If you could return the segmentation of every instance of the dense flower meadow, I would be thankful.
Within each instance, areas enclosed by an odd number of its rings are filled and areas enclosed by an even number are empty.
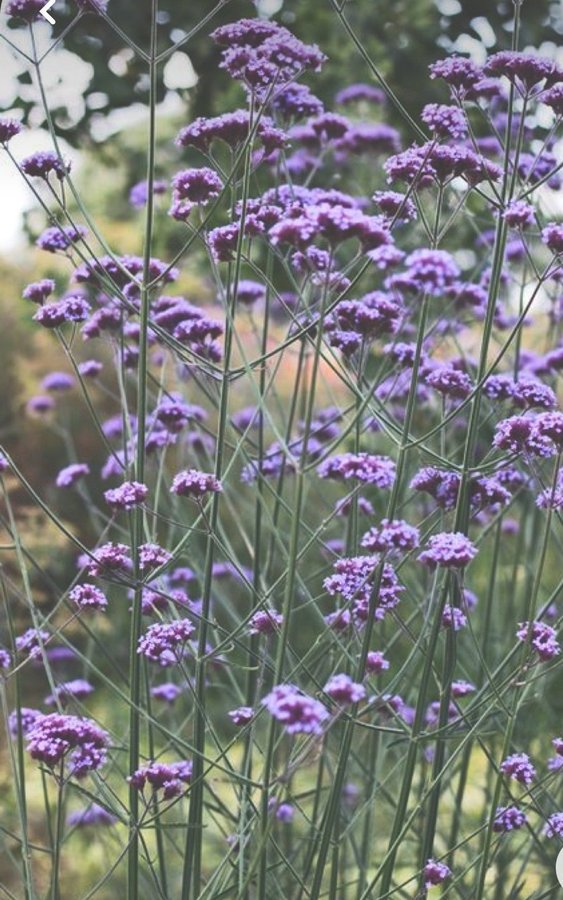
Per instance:
[[[0,117],[0,144],[46,214],[37,246],[65,275],[28,283],[21,302],[36,329],[50,332],[61,362],[27,400],[27,414],[61,439],[60,469],[46,497],[26,477],[28,460],[2,450],[3,575],[2,692],[14,812],[5,822],[21,896],[78,897],[65,874],[82,841],[104,848],[103,863],[80,896],[122,896],[154,898],[369,898],[438,896],[482,898],[555,897],[554,861],[563,839],[563,737],[559,703],[563,416],[557,396],[562,367],[563,222],[558,220],[563,72],[551,59],[518,48],[518,3],[512,49],[490,54],[483,66],[462,55],[437,59],[428,75],[442,87],[443,101],[426,104],[415,122],[372,68],[365,84],[344,85],[329,107],[315,95],[315,76],[331,59],[272,20],[245,18],[194,38],[214,41],[225,77],[238,85],[240,108],[184,123],[167,155],[176,167],[164,173],[157,151],[154,89],[159,75],[153,30],[146,180],[131,187],[141,255],[125,255],[109,245],[89,214],[51,124],[52,150],[19,155],[20,120]],[[48,584],[20,532],[14,484],[60,531],[75,576],[67,584]],[[64,413],[70,395],[80,398],[84,426],[94,429],[99,453],[86,459]],[[42,0],[10,0],[7,7],[19,34],[32,38]],[[168,260],[153,257],[154,235],[165,218],[181,249]],[[204,301],[182,294],[183,277],[197,261],[208,289]],[[69,527],[63,514],[70,492],[84,527]],[[404,117],[400,130],[384,121],[393,104]],[[84,11],[106,16],[102,0],[83,0]],[[49,607],[34,602],[39,586],[53,597]],[[30,66],[41,92],[41,65]]]

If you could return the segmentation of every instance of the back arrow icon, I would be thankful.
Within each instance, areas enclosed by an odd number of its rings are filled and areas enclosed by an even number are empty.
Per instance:
[[[48,0],[45,4],[40,10],[40,14],[52,25],[56,24],[55,19],[50,15],[48,11],[54,4],[56,0]]]

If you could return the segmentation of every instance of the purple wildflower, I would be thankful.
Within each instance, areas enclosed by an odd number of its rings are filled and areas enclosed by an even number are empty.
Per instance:
[[[55,481],[58,488],[70,488],[85,476],[90,474],[90,467],[86,464],[72,464],[60,470]]]
[[[75,604],[80,610],[95,611],[105,611],[108,604],[107,598],[103,592],[94,585],[87,583],[76,585],[69,593],[69,600]]]
[[[63,372],[51,372],[42,379],[41,386],[44,390],[57,391],[64,391],[72,389],[76,383],[75,378],[70,374]]]
[[[527,754],[523,753],[516,753],[507,757],[500,765],[500,771],[504,774],[520,783],[527,785],[531,784],[536,776],[536,771]]]
[[[101,574],[108,574],[105,570],[118,571],[130,571],[132,568],[132,562],[130,556],[130,548],[126,545],[120,543],[108,542],[95,550],[92,554],[93,559],[89,559],[86,563],[86,571],[92,577],[97,577]]]
[[[457,632],[467,625],[467,618],[463,611],[457,607],[446,604],[442,613],[441,623],[443,628],[450,628]]]
[[[90,307],[87,301],[81,297],[68,297],[58,301],[46,304],[40,307],[32,318],[48,329],[59,327],[68,322],[80,322],[85,321],[90,312]]]
[[[243,726],[247,724],[251,721],[255,714],[253,708],[243,706],[228,712],[229,716],[235,725],[239,726]]]
[[[535,218],[535,211],[533,206],[522,200],[512,200],[506,207],[502,215],[504,219],[511,228],[523,229],[534,224]]]
[[[177,685],[171,682],[167,682],[151,688],[151,696],[158,700],[163,701],[170,705],[174,703],[178,697],[182,692],[181,688]]]
[[[155,762],[151,762],[139,768],[127,779],[131,785],[141,792],[148,783],[154,792],[162,790],[164,799],[169,799],[181,795],[189,784],[192,776],[192,765],[191,761],[185,760],[170,764]]]
[[[129,203],[136,208],[140,208],[146,205],[148,198],[148,181],[141,181],[133,186],[130,190],[129,195]],[[155,180],[153,184],[153,193],[156,195],[161,195],[166,193],[168,186],[166,181],[160,180]]]
[[[411,550],[419,546],[419,529],[403,520],[393,520],[383,519],[378,527],[373,527],[362,537],[361,546],[373,552],[385,552],[395,550]]]
[[[307,733],[322,735],[322,724],[328,717],[328,711],[319,701],[305,694],[292,684],[283,684],[274,687],[270,693],[261,701],[271,715],[283,724],[288,734]]]
[[[0,120],[0,144],[5,145],[14,137],[21,133],[22,129],[21,123],[12,118],[2,117]]]
[[[433,859],[429,859],[426,864],[423,874],[425,887],[428,889],[441,884],[449,878],[452,874],[450,868],[445,864],[437,861]]]
[[[563,812],[556,812],[548,817],[542,833],[549,838],[556,837],[563,838]]]
[[[542,230],[541,235],[543,241],[554,254],[559,254],[563,253],[563,224],[555,223],[550,223]]]
[[[326,459],[318,468],[317,472],[321,478],[330,478],[341,481],[357,480],[363,483],[375,485],[380,488],[387,489],[391,487],[395,478],[395,463],[388,457],[369,454],[364,451],[358,454],[346,453]]]
[[[428,103],[423,109],[421,115],[421,119],[429,128],[434,135],[441,138],[454,139],[460,139],[465,137],[467,133],[467,121],[463,111],[459,107],[433,103]]]
[[[327,682],[324,687],[324,692],[340,705],[354,704],[365,698],[366,694],[366,688],[361,684],[357,683],[348,675],[344,673],[340,673],[332,676]]]
[[[385,103],[385,93],[380,89],[370,84],[359,83],[348,86],[342,89],[336,94],[334,99],[336,104],[343,105],[358,102],[365,102],[377,104],[381,104]]]
[[[194,469],[182,471],[175,476],[172,483],[171,492],[181,496],[185,496],[200,500],[207,493],[212,492],[216,493],[222,491],[222,484],[215,476],[209,473],[205,473]]]
[[[467,536],[460,532],[442,532],[431,537],[427,549],[417,557],[420,562],[430,567],[441,566],[453,568],[465,568],[477,554],[477,549]]]
[[[173,218],[181,220],[187,218],[194,206],[206,206],[212,200],[219,196],[223,188],[223,183],[215,171],[207,167],[202,167],[181,171],[176,174],[173,180],[173,204],[170,212]]]
[[[452,256],[448,252],[440,250],[420,249],[413,252],[406,259],[406,274],[420,290],[434,296],[442,296],[446,291],[460,277],[460,271]]]
[[[547,661],[558,655],[561,651],[554,628],[542,622],[535,621],[519,623],[519,628],[516,635],[521,642],[529,642],[538,655],[541,661]]]
[[[87,681],[83,679],[76,679],[56,685],[53,692],[46,697],[44,702],[48,706],[53,706],[59,701],[64,705],[71,699],[81,700],[86,698],[94,691],[94,687]]]
[[[370,674],[380,674],[384,671],[390,668],[390,662],[386,659],[381,651],[369,651],[366,660],[366,671]]]
[[[41,657],[43,648],[50,636],[48,632],[40,629],[30,628],[21,635],[15,638],[15,647],[17,652],[24,653],[31,659],[37,659]]]
[[[525,453],[534,456],[547,457],[553,455],[555,450],[550,440],[537,432],[533,419],[525,416],[512,416],[499,422],[495,429],[493,443],[494,447],[516,453]]]
[[[82,809],[70,813],[67,817],[66,823],[69,828],[97,827],[104,826],[110,826],[118,822],[118,818],[109,812],[108,810],[96,803],[91,803],[90,805]]]
[[[43,279],[41,280],[27,285],[22,294],[23,298],[38,304],[42,304],[55,289],[55,282],[51,279]]]
[[[141,571],[155,569],[168,563],[172,558],[172,554],[168,551],[159,545],[154,543],[146,543],[139,546],[139,564]]]
[[[107,733],[91,720],[77,716],[54,713],[39,717],[27,735],[27,749],[33,759],[37,760],[52,768],[70,754],[70,773],[80,778],[100,768],[106,763],[109,738]]]
[[[116,510],[130,510],[144,502],[148,494],[148,487],[144,484],[134,481],[132,482],[125,482],[117,488],[108,490],[104,492],[104,497],[109,506]]]
[[[103,364],[97,360],[91,359],[83,362],[78,365],[78,371],[82,377],[91,378],[97,377],[103,369]]]
[[[187,619],[182,619],[167,623],[156,623],[150,626],[145,633],[139,640],[137,652],[153,662],[157,663],[162,667],[169,667],[178,663],[182,658],[185,645],[195,631],[193,624]]]
[[[54,172],[59,180],[63,180],[66,175],[70,172],[70,163],[61,159],[58,154],[52,151],[38,151],[21,161],[20,167],[24,174],[34,177],[41,177],[47,180],[50,173]]]
[[[249,621],[249,634],[259,634],[270,635],[275,633],[283,623],[283,615],[272,609],[264,609],[256,612]]]
[[[496,811],[493,826],[495,832],[505,833],[522,828],[527,822],[527,817],[517,806],[510,806],[508,807],[498,807]]]
[[[21,721],[21,732],[24,739],[28,735],[30,731],[35,724],[43,715],[40,710],[24,707],[20,707],[19,710],[15,710],[11,712],[8,718],[8,729],[11,737],[15,740],[18,736]]]

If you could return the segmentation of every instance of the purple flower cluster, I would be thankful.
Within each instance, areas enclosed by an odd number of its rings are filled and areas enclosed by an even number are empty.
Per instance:
[[[555,629],[551,626],[543,622],[537,621],[520,623],[520,626],[516,634],[519,640],[523,642],[529,643],[538,656],[541,661],[548,661],[560,654],[561,650],[557,637]]]
[[[131,785],[140,791],[144,790],[148,784],[154,792],[162,791],[164,799],[171,799],[184,793],[192,778],[192,763],[188,759],[174,763],[151,762],[137,769],[128,779]]]
[[[137,652],[153,662],[157,663],[162,667],[168,667],[180,663],[185,651],[185,646],[195,631],[193,624],[187,619],[182,619],[167,623],[156,623],[150,626],[145,633],[139,640]]]
[[[357,683],[348,675],[344,673],[332,675],[325,685],[323,690],[330,698],[340,705],[348,705],[357,703],[366,697],[366,688],[361,684]]]
[[[222,484],[215,476],[209,473],[206,473],[193,469],[180,472],[174,477],[171,489],[171,492],[179,496],[188,497],[198,500],[205,496],[208,493],[218,493],[222,491]]]
[[[507,807],[498,807],[496,811],[493,826],[495,832],[505,833],[522,828],[527,822],[527,818],[524,812],[515,806],[509,806]]]
[[[333,479],[341,481],[356,480],[362,483],[374,485],[382,489],[389,489],[393,484],[395,477],[395,463],[388,457],[361,452],[357,454],[347,453],[329,458],[318,467],[317,471],[320,477]]]
[[[32,758],[52,768],[67,758],[69,762],[69,773],[79,778],[99,769],[105,764],[109,745],[109,735],[90,719],[76,716],[53,713],[38,717],[26,735],[28,751]]]
[[[536,771],[527,754],[523,753],[516,753],[507,757],[500,765],[500,771],[509,777],[525,785],[530,785],[536,777]]]
[[[288,734],[306,733],[310,734],[321,735],[323,731],[323,723],[328,719],[328,712],[325,706],[315,699],[305,694],[298,688],[290,684],[283,684],[274,687],[270,693],[261,701],[271,715],[281,723]]]
[[[477,554],[477,549],[467,536],[460,532],[442,532],[431,537],[427,548],[419,556],[417,560],[431,568],[438,566],[450,568],[465,568]]]
[[[417,548],[420,540],[419,529],[403,520],[393,520],[383,519],[378,527],[373,527],[362,537],[361,546],[372,552],[408,551]]]
[[[129,482],[125,482],[117,488],[108,490],[104,492],[104,497],[109,506],[116,510],[131,510],[144,502],[148,495],[148,487],[144,484],[134,481]]]

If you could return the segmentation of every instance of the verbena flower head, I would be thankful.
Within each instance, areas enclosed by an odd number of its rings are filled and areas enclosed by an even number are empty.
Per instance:
[[[261,701],[271,715],[281,723],[288,734],[307,733],[321,735],[323,731],[323,724],[328,717],[328,712],[325,706],[315,699],[305,694],[292,684],[283,684],[277,686]]]
[[[117,823],[119,819],[103,807],[96,803],[92,803],[82,809],[72,812],[67,816],[66,823],[68,828],[104,827],[108,827]]]
[[[275,633],[283,623],[283,615],[272,609],[264,609],[256,612],[249,621],[249,634],[259,634],[270,635]]]
[[[32,758],[52,768],[64,760],[69,762],[69,773],[79,778],[102,767],[106,763],[109,744],[109,735],[90,719],[76,716],[53,713],[38,718],[27,735],[27,749]]]
[[[251,124],[249,111],[243,110],[238,110],[212,118],[198,118],[181,130],[176,140],[176,144],[181,147],[192,147],[207,152],[212,143],[216,140],[220,140],[235,148],[249,138]],[[269,154],[284,147],[286,142],[286,134],[274,126],[272,120],[266,116],[262,116],[256,125],[255,136],[265,153]]]
[[[53,391],[66,391],[71,389],[76,385],[76,381],[74,377],[68,373],[62,372],[51,372],[42,379],[41,386],[44,390]]]
[[[70,163],[61,159],[58,154],[52,151],[37,151],[20,162],[20,169],[27,175],[34,177],[40,177],[47,179],[50,174],[54,173],[59,180],[63,180],[70,171]]]
[[[490,56],[486,62],[484,68],[485,73],[489,75],[503,76],[514,83],[526,92],[542,81],[549,82],[552,76],[555,76],[555,80],[560,80],[557,70],[553,62],[544,57],[535,54],[513,51],[500,51]]]
[[[141,571],[145,571],[158,568],[168,563],[172,558],[172,553],[159,545],[154,543],[146,543],[139,546],[139,566]]]
[[[522,415],[510,417],[499,422],[495,429],[493,444],[496,448],[509,451],[513,453],[525,453],[531,456],[548,457],[554,454],[555,448],[550,440],[537,431],[532,418]]]
[[[169,667],[180,662],[185,652],[185,646],[195,631],[193,624],[187,619],[182,619],[167,623],[156,623],[150,626],[145,633],[139,640],[137,652],[153,662],[157,663],[162,667]]]
[[[53,692],[46,697],[44,702],[48,706],[52,706],[59,702],[64,706],[70,699],[82,700],[86,698],[94,691],[94,687],[90,683],[84,679],[73,679],[73,680],[56,685]]]
[[[40,0],[10,0],[6,8],[7,14],[15,18],[30,22],[37,20],[40,16],[40,12],[44,5]]]
[[[104,492],[104,497],[109,506],[116,510],[130,510],[144,502],[148,495],[148,486],[139,482],[133,481],[131,482],[125,482],[117,488],[108,490]]]
[[[249,723],[254,717],[255,713],[252,707],[245,707],[243,706],[228,712],[228,714],[234,724],[238,726],[243,726]]]
[[[89,558],[86,564],[86,571],[92,577],[97,577],[101,574],[107,575],[111,571],[118,571],[127,572],[132,570],[132,561],[130,555],[130,548],[126,545],[120,543],[108,542],[95,550],[92,554],[93,559]]]
[[[545,623],[538,621],[533,622],[525,622],[521,623],[516,634],[519,640],[523,642],[529,642],[541,661],[548,661],[560,654],[561,650],[555,629],[551,626]]]
[[[464,612],[459,608],[446,603],[442,613],[441,623],[443,628],[450,628],[455,631],[459,631],[467,625],[467,618]]]
[[[10,735],[13,739],[17,738],[20,731],[20,723],[21,725],[21,735],[26,738],[30,731],[38,719],[45,715],[39,710],[22,706],[18,709],[13,710],[8,717],[8,728]]]
[[[41,629],[30,628],[20,635],[15,638],[15,647],[17,652],[27,655],[32,659],[37,659],[41,658],[45,643],[49,640],[50,636],[48,632]]]
[[[87,318],[91,309],[89,304],[83,297],[68,297],[59,301],[48,303],[40,307],[32,318],[47,329],[51,329],[60,327],[67,323],[84,322]]]
[[[459,269],[451,254],[442,250],[420,249],[413,252],[406,259],[406,275],[418,289],[432,296],[442,296],[453,283],[459,279],[460,273]]]
[[[523,229],[534,224],[535,218],[535,210],[533,206],[525,201],[521,200],[512,200],[506,207],[502,215],[504,219],[511,228]]]
[[[90,473],[90,467],[86,464],[71,464],[60,471],[57,476],[56,481],[57,487],[64,488],[70,488],[84,477]]]
[[[498,807],[496,811],[493,826],[495,832],[505,833],[522,828],[528,821],[524,812],[515,806],[509,806],[505,807]]]
[[[75,586],[69,593],[69,600],[76,605],[78,609],[89,611],[105,611],[108,604],[107,596],[101,590],[92,584],[84,583]]]
[[[500,771],[509,777],[523,784],[528,785],[532,783],[536,776],[536,771],[529,757],[526,753],[515,753],[507,757],[500,765]]]
[[[23,298],[38,304],[42,304],[50,295],[55,289],[55,282],[51,279],[44,279],[27,285],[22,294]]]
[[[401,593],[404,589],[400,583],[393,567],[387,563],[383,564],[377,596],[373,598],[375,573],[380,563],[380,557],[375,555],[338,559],[334,566],[334,574],[325,579],[323,584],[328,593],[334,596],[340,594],[344,599],[353,603],[354,617],[359,626],[367,621],[370,603],[374,602],[374,617],[379,620],[399,603]]]
[[[386,659],[381,651],[369,651],[366,660],[366,672],[370,674],[380,674],[385,670],[389,669],[390,665],[389,661]]]
[[[365,452],[355,453],[346,453],[327,459],[318,467],[317,471],[320,477],[333,479],[341,481],[356,480],[367,484],[371,484],[384,489],[391,488],[395,478],[395,464],[389,457],[370,454]]]
[[[437,137],[451,139],[460,139],[465,137],[467,133],[467,120],[462,110],[458,107],[434,103],[429,103],[423,108],[421,116],[422,121],[426,124],[431,132]]]
[[[174,763],[168,763],[152,762],[139,768],[127,779],[131,785],[140,791],[144,790],[148,784],[154,792],[161,791],[165,800],[181,795],[190,783],[192,775],[192,763],[188,759]]]
[[[417,557],[420,562],[432,568],[439,566],[451,568],[465,568],[477,554],[477,549],[465,534],[458,532],[443,532],[430,537],[427,549]]]
[[[5,145],[14,137],[18,135],[23,130],[20,122],[12,118],[0,117],[0,144]]]
[[[437,861],[433,859],[429,859],[426,864],[424,870],[425,887],[428,889],[441,884],[449,878],[452,874],[450,868],[445,864]]]
[[[223,188],[223,183],[215,171],[207,167],[179,171],[174,177],[172,183],[174,192],[171,213],[172,217],[178,219],[187,218],[194,206],[206,206],[212,200],[219,196]]]
[[[171,705],[175,702],[182,692],[182,689],[177,685],[171,682],[166,682],[151,688],[151,696],[156,699]]]
[[[405,551],[412,550],[418,546],[420,537],[418,528],[401,519],[393,520],[383,519],[378,527],[373,527],[362,537],[361,546],[373,552],[384,552],[396,550]]]
[[[386,97],[384,91],[370,84],[358,83],[348,86],[338,91],[334,98],[336,104],[345,105],[360,102],[372,103],[377,105],[385,103]]]
[[[347,705],[357,703],[366,697],[366,688],[361,684],[357,683],[348,675],[344,673],[332,675],[325,685],[323,690],[332,700],[341,705]]]
[[[136,208],[141,208],[146,205],[148,198],[148,190],[149,186],[146,180],[133,185],[129,193],[129,203]],[[153,195],[160,195],[165,194],[168,188],[167,182],[162,180],[156,179],[153,183]]]
[[[483,70],[470,59],[455,55],[446,58],[432,63],[429,68],[431,78],[438,78],[443,80],[457,92],[461,89],[467,89],[473,86],[483,78]]]
[[[555,837],[559,838],[563,838],[563,812],[557,812],[549,816],[543,829],[543,833],[546,837],[551,838]]]
[[[171,492],[184,497],[190,497],[196,499],[200,499],[208,493],[217,493],[222,491],[222,484],[215,476],[209,473],[206,473],[193,469],[182,471],[175,476],[171,487]]]

